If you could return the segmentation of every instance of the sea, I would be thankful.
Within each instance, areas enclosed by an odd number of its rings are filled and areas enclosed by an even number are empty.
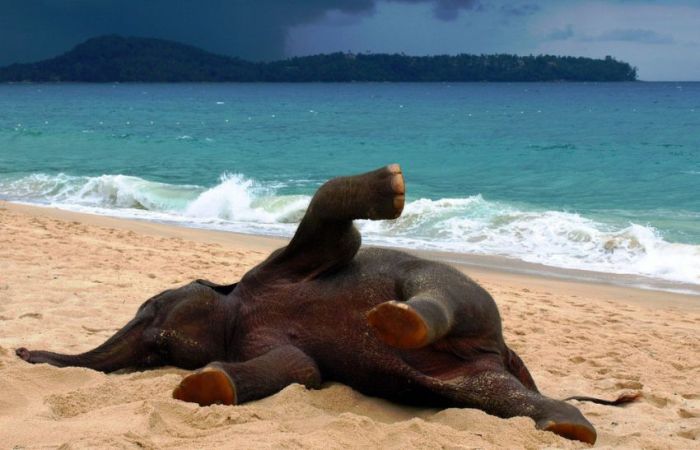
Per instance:
[[[291,236],[317,188],[330,177],[364,172],[391,163],[400,163],[406,179],[407,200],[403,215],[395,221],[357,222],[365,243],[394,247],[436,251],[454,255],[492,255],[545,267],[632,276],[646,285],[700,286],[700,83],[477,83],[217,84],[0,84],[0,199],[90,213],[258,235]]]

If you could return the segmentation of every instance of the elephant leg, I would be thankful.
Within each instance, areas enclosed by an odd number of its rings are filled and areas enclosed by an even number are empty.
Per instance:
[[[301,222],[288,246],[272,256],[264,265],[269,270],[279,274],[279,270],[290,271],[302,274],[306,277],[316,275],[342,266],[352,260],[361,245],[361,237],[351,222],[355,219],[370,219],[374,220],[393,219],[399,216],[403,210],[405,189],[403,176],[399,164],[394,164],[360,175],[335,178],[322,185],[315,194]]]
[[[562,401],[549,398],[525,386],[514,376],[504,368],[501,360],[496,355],[477,359],[467,363],[462,374],[453,378],[439,381],[434,388],[453,401],[456,405],[481,409],[490,414],[505,418],[520,416],[527,416],[534,420],[538,429],[554,432],[569,439],[578,440],[593,444],[596,439],[596,430],[577,408]]]
[[[494,342],[502,341],[500,316],[495,303],[489,294],[476,283],[460,272],[446,265],[434,262],[421,260],[412,260],[403,264],[399,271],[397,283],[397,300],[392,300],[379,304],[368,313],[368,321],[383,341],[392,346],[404,349],[413,349],[427,346],[447,336],[453,337],[472,336],[492,337]]]
[[[272,395],[293,383],[298,383],[310,388],[319,388],[321,381],[320,372],[315,362],[303,352],[294,346],[288,345],[276,348],[263,355],[247,361],[235,363],[217,362],[208,365],[199,371],[184,378],[172,393],[174,398],[184,401],[197,403],[202,406],[214,404],[238,404]]]
[[[504,360],[505,365],[507,370],[514,376],[527,388],[535,392],[539,392],[535,382],[521,358],[511,349],[506,346],[506,354]]]

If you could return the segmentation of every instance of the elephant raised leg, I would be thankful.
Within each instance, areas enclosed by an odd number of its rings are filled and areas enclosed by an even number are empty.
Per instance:
[[[352,260],[361,245],[361,236],[353,224],[353,220],[360,219],[380,220],[397,218],[403,210],[405,189],[403,176],[399,164],[392,164],[361,175],[334,178],[321,186],[315,194],[295,234],[288,245],[276,252],[254,272],[259,276],[259,271],[264,271],[277,278],[289,273],[308,279],[340,268]]]
[[[320,371],[314,361],[302,351],[290,344],[276,348],[260,356],[247,361],[234,363],[218,362],[210,364],[201,370],[184,378],[173,392],[173,397],[180,400],[197,403],[203,406],[214,404],[236,404],[261,398],[274,394],[290,384],[298,383],[310,388],[319,388],[321,383]]]

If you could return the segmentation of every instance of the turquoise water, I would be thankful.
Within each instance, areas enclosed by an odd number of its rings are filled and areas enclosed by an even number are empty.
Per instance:
[[[369,170],[391,162],[401,162],[407,180],[408,202],[403,217],[394,222],[360,223],[366,242],[469,253],[502,255],[553,266],[642,275],[661,279],[700,284],[700,83],[615,83],[609,84],[535,83],[513,84],[468,83],[464,84],[336,84],[0,85],[0,198],[91,212],[259,234],[291,235],[314,190],[329,177]]]

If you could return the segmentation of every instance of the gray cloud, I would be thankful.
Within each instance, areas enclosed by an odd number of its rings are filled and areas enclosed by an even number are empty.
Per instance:
[[[567,24],[565,28],[561,29],[556,29],[550,32],[546,37],[547,40],[566,40],[572,38],[574,35],[573,27],[571,24]]]
[[[481,5],[478,0],[212,0],[192,1],[188,0],[0,0],[0,65],[38,60],[58,54],[88,38],[105,34],[151,37],[174,40],[201,47],[209,51],[255,60],[277,59],[283,57],[288,30],[295,26],[314,22],[324,17],[330,11],[343,14],[346,18],[372,14],[380,1],[432,5],[434,17],[443,20],[454,20],[462,10],[475,9]]]
[[[676,42],[671,35],[664,34],[660,34],[652,30],[644,29],[615,29],[603,32],[597,35],[576,35],[571,24],[567,24],[563,29],[555,29],[545,36],[545,39],[553,41],[573,39],[584,42],[634,42],[646,44],[672,44]]]
[[[435,4],[433,10],[434,16],[439,19],[448,21],[456,19],[458,17],[460,10],[465,9],[480,8],[480,2],[475,0],[438,0]]]
[[[483,9],[482,3],[478,0],[386,0],[390,2],[403,3],[411,3],[415,4],[424,3],[429,3],[433,4],[433,14],[435,18],[445,21],[451,21],[457,18],[462,10],[475,10],[479,11]]]
[[[651,30],[643,29],[614,29],[596,36],[585,38],[585,40],[594,41],[620,41],[635,42],[649,44],[671,44],[675,42],[672,36],[663,34],[659,34]]]
[[[502,13],[507,16],[516,17],[520,17],[529,16],[535,14],[541,10],[540,6],[534,3],[524,3],[526,4],[512,5],[502,5],[500,9]]]

